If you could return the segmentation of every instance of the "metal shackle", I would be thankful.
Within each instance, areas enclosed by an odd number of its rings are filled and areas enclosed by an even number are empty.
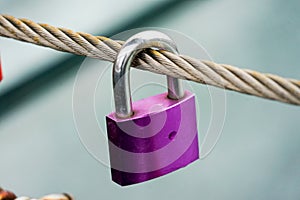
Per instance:
[[[131,94],[130,83],[130,67],[132,62],[137,54],[143,50],[150,48],[168,51],[178,54],[178,51],[175,42],[171,38],[164,34],[160,32],[156,31],[145,31],[134,35],[127,40],[122,47],[118,54],[113,67],[113,86],[115,106],[116,111],[115,112],[117,117],[122,118],[127,118],[133,115]],[[168,98],[176,100],[180,99],[184,96],[184,92],[181,80],[171,77],[167,76],[168,92]]]

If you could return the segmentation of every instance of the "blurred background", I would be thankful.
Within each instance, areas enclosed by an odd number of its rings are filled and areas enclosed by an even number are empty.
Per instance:
[[[76,74],[81,65],[90,65],[84,58],[0,37],[0,47],[4,78],[0,85],[0,185],[19,194],[36,197],[51,193],[67,192],[79,199],[178,199],[186,198],[191,199],[299,199],[300,195],[300,111],[299,107],[232,92],[226,90],[226,116],[221,138],[209,156],[179,171],[149,182],[125,188],[121,188],[111,181],[109,168],[98,162],[86,149],[76,130],[72,109],[72,95]],[[61,1],[57,0],[47,1],[29,0],[25,1],[9,0],[0,0],[0,13],[79,31],[110,37],[127,30],[135,28],[158,27],[175,30],[191,38],[205,48],[214,61],[297,79],[300,79],[299,57],[300,47],[300,1],[264,0],[243,1],[239,0],[191,0],[187,1],[155,0],[131,0],[123,1],[111,0]],[[208,129],[212,111],[210,96],[206,86],[191,83],[197,97],[199,116],[199,130],[201,140]],[[112,110],[111,99],[96,106],[99,124],[104,124],[104,115]],[[105,78],[96,95],[112,92],[110,70],[106,70],[104,74]],[[146,97],[164,90],[150,85],[147,89],[139,90],[134,94],[134,98]],[[134,70],[134,79],[142,81],[151,78],[163,80],[165,77]],[[109,62],[99,61],[95,64],[91,60],[91,71],[86,70],[86,74],[91,73],[94,68],[111,66]],[[104,146],[99,146],[99,150],[106,150]],[[193,52],[192,56],[197,57],[197,52]]]

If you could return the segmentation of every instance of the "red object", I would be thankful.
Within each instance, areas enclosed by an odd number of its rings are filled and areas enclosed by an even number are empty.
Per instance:
[[[2,73],[2,68],[1,70],[2,67],[1,62],[1,58],[0,61],[0,82],[3,78]]]
[[[0,190],[0,200],[13,200],[17,198],[15,194],[9,191],[2,190],[1,192]]]

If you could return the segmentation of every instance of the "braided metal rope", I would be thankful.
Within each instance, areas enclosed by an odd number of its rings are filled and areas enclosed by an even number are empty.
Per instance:
[[[66,194],[52,194],[50,195],[49,195],[42,197],[38,199],[27,197],[19,197],[13,200],[72,200],[74,199],[70,196]]]
[[[300,81],[296,80],[283,78],[272,74],[265,74],[250,70],[244,69],[240,69],[236,67],[224,64],[219,64],[209,61],[203,61],[195,59],[185,55],[176,55],[169,52],[163,51],[148,50],[141,53],[135,61],[133,65],[138,68],[156,73],[163,74],[178,78],[189,80],[196,82],[215,86],[244,93],[291,104],[300,105]],[[104,60],[114,62],[116,55],[124,41],[117,41],[101,36],[93,36],[86,33],[76,32],[63,28],[58,28],[45,24],[39,24],[27,19],[18,19],[12,16],[6,15],[0,15],[0,36],[11,38],[51,48],[57,50]]]

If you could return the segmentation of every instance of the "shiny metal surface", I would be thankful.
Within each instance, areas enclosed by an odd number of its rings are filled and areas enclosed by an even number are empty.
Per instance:
[[[120,118],[125,118],[129,117],[133,115],[131,94],[130,85],[130,67],[133,60],[138,53],[145,49],[150,48],[160,49],[173,52],[178,53],[176,45],[168,36],[160,32],[156,31],[143,31],[143,32],[136,34],[127,40],[119,52],[115,63],[113,69],[113,83],[115,107],[116,111],[116,115]],[[167,77],[168,87],[168,97],[171,99],[179,99],[184,96],[184,92],[181,81],[178,79],[170,77]]]

